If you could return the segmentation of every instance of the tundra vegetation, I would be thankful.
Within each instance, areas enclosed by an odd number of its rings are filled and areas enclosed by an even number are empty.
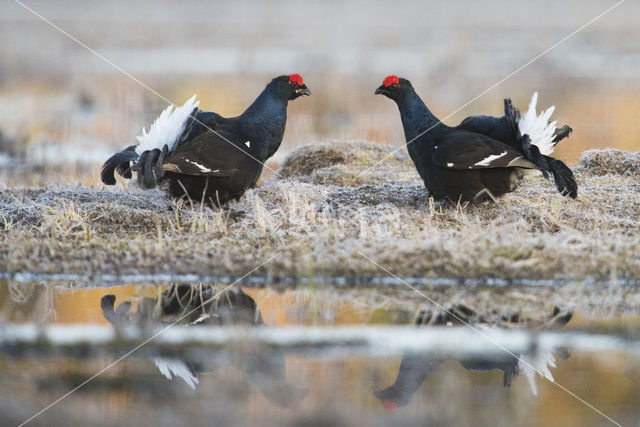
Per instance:
[[[370,142],[340,141],[305,146],[293,151],[281,165],[278,176],[251,189],[239,200],[219,209],[196,203],[170,199],[158,190],[139,190],[134,185],[109,189],[102,186],[52,186],[41,188],[10,188],[0,191],[0,269],[10,278],[25,272],[46,275],[65,274],[88,278],[192,274],[202,278],[239,278],[276,254],[274,258],[251,275],[267,282],[333,282],[365,285],[385,281],[389,274],[371,262],[369,258],[398,276],[427,287],[445,283],[501,284],[572,283],[583,291],[559,292],[557,300],[585,297],[594,303],[605,294],[619,295],[608,308],[629,312],[638,306],[634,289],[640,273],[640,160],[637,153],[609,150],[585,152],[575,170],[580,192],[577,201],[559,196],[552,183],[532,174],[516,191],[495,202],[451,205],[431,200],[405,151]],[[623,291],[613,292],[610,286],[623,286]],[[462,295],[473,287],[461,287]]]

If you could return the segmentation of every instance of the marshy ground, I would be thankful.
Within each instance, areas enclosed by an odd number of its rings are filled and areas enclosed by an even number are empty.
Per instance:
[[[94,379],[31,421],[30,425],[412,425],[602,425],[611,419],[623,425],[637,425],[640,394],[640,238],[640,91],[637,53],[639,2],[599,0],[510,4],[503,0],[429,3],[413,0],[391,5],[386,1],[308,1],[302,6],[279,0],[234,2],[158,0],[151,9],[143,2],[21,1],[162,95],[152,93],[15,2],[0,3],[0,233],[0,414],[6,425],[19,425],[88,379]],[[164,97],[177,105],[197,92],[203,108],[231,117],[244,110],[274,75],[300,73],[314,95],[290,105],[282,147],[268,162],[259,186],[222,210],[171,200],[158,191],[141,191],[129,182],[108,188],[99,184],[99,167],[109,155],[127,146],[167,106]],[[538,172],[497,203],[461,206],[432,203],[407,156],[397,107],[372,92],[389,73],[410,79],[432,111],[450,126],[473,114],[501,115],[504,97],[524,110],[534,90],[540,93],[539,109],[555,104],[554,118],[573,127],[571,138],[558,145],[554,155],[574,168],[579,186],[578,200],[566,200]],[[101,312],[103,297],[114,294],[117,306],[136,310],[177,283],[218,292],[264,263],[238,284],[259,310],[264,326],[182,324],[149,342],[144,325],[126,340]],[[523,371],[504,389],[502,371],[472,372],[462,364],[476,357],[505,359],[505,348],[533,359],[556,355],[547,367],[557,383],[538,379],[536,396]],[[194,390],[179,378],[167,379],[149,358],[163,352],[223,368],[202,373]],[[399,378],[409,350],[418,352],[408,376],[425,379],[406,406],[392,412],[376,395]],[[434,302],[457,313],[498,340],[489,340],[467,327],[414,327],[417,321],[444,315]],[[293,390],[304,399],[286,410],[277,398]],[[551,319],[573,315],[560,331],[549,331]],[[145,346],[121,360],[123,353],[146,342]],[[559,388],[559,384],[593,407],[589,407]]]
[[[640,163],[637,153],[608,150],[586,152],[575,169],[580,192],[577,201],[561,197],[552,184],[536,172],[514,192],[496,202],[473,205],[444,204],[431,200],[404,150],[367,142],[332,142],[300,147],[283,162],[277,177],[249,191],[238,201],[220,209],[169,199],[159,191],[143,191],[127,185],[114,188],[74,186],[5,189],[0,192],[3,231],[0,235],[0,268],[7,277],[73,277],[105,281],[151,277],[231,280],[240,277],[272,258],[251,275],[253,283],[344,283],[364,285],[394,283],[387,271],[420,286],[442,287],[442,304],[465,301],[476,307],[483,304],[478,285],[531,285],[534,293],[505,291],[495,292],[506,306],[536,300],[535,307],[546,313],[553,304],[610,314],[635,314],[640,303],[640,294],[636,290],[640,273]]]

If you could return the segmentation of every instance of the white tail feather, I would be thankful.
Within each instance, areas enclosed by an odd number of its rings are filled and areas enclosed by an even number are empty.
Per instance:
[[[554,383],[554,379],[549,368],[550,367],[556,367],[554,354],[552,350],[539,350],[533,356],[531,360],[523,354],[521,354],[518,363],[520,370],[524,371],[529,383],[531,390],[534,395],[537,395],[536,373]]]
[[[534,92],[530,102],[528,110],[520,120],[518,124],[521,135],[527,134],[530,138],[533,144],[537,146],[541,154],[546,155],[550,155],[553,151],[555,147],[553,140],[556,129],[557,121],[548,122],[555,109],[554,105],[544,111],[538,116],[536,112],[536,106],[538,98],[538,93]]]
[[[194,95],[189,99],[180,107],[168,106],[156,119],[150,128],[148,133],[143,126],[142,135],[137,137],[139,144],[136,148],[136,153],[140,154],[148,150],[161,149],[167,144],[169,151],[173,151],[178,140],[184,129],[188,118],[193,109],[199,106],[199,101],[196,101],[196,95]]]
[[[170,380],[172,379],[172,373],[176,378],[178,377],[182,378],[190,388],[195,389],[195,384],[199,384],[199,380],[193,374],[182,360],[173,358],[155,357],[152,360],[163,375]]]

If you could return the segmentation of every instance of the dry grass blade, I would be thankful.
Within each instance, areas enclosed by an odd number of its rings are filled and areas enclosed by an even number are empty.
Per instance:
[[[267,182],[221,210],[181,201],[170,201],[160,191],[122,190],[109,191],[79,187],[2,190],[0,213],[7,225],[0,237],[0,270],[7,272],[65,273],[92,274],[115,271],[121,274],[143,274],[166,273],[226,276],[241,273],[258,260],[279,249],[284,253],[263,273],[270,277],[339,277],[356,278],[380,276],[380,272],[356,255],[358,251],[385,265],[391,265],[403,277],[467,279],[604,280],[637,280],[640,276],[640,242],[636,236],[640,225],[640,186],[637,175],[619,174],[595,175],[580,167],[576,175],[582,191],[577,202],[560,197],[551,183],[533,175],[519,189],[494,203],[448,206],[431,200],[404,157],[388,164],[360,186],[353,186],[349,177],[376,160],[386,148],[369,143],[346,142],[315,145],[292,153],[283,166],[287,179]],[[324,160],[309,159],[319,153]],[[332,153],[328,162],[324,153]]]

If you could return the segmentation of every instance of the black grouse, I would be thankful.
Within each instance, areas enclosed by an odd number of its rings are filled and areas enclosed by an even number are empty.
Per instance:
[[[508,352],[492,354],[468,356],[463,358],[439,356],[429,352],[423,353],[408,351],[403,354],[396,379],[392,385],[382,390],[374,391],[374,396],[378,398],[385,409],[393,410],[408,404],[414,395],[431,374],[446,360],[450,358],[456,359],[467,370],[479,372],[498,370],[503,372],[503,387],[510,387],[513,380],[522,370],[526,376],[533,393],[537,395],[536,374],[543,375],[548,379],[554,381],[548,366],[555,367],[555,356],[566,359],[570,356],[566,348],[558,347],[551,350],[536,349],[518,355]],[[439,311],[426,310],[420,312],[416,320],[416,326],[425,327],[453,327],[471,326],[498,327],[505,330],[526,327],[531,331],[552,330],[560,330],[572,319],[572,312],[555,307],[551,316],[540,320],[522,318],[519,313],[512,313],[507,316],[493,317],[484,316],[461,304],[455,304],[447,310]]]
[[[179,323],[188,327],[200,327],[210,325],[239,326],[265,326],[260,310],[253,299],[238,288],[229,290],[221,294],[214,284],[199,284],[195,285],[175,284],[165,291],[156,299],[144,297],[133,311],[131,301],[125,301],[115,307],[116,296],[112,294],[103,295],[100,304],[104,317],[119,330],[133,326],[157,328],[161,325]],[[272,405],[281,408],[296,407],[306,396],[308,391],[288,382],[286,376],[284,353],[278,348],[256,352],[247,349],[243,351],[232,351],[233,357],[229,364],[242,370],[246,379],[259,390]],[[176,356],[168,356],[156,355],[152,357],[153,362],[164,376],[171,380],[175,376],[183,379],[190,388],[195,389],[199,381],[199,375],[219,369],[229,368],[222,358],[213,356],[209,360],[204,352],[194,352]]]
[[[533,95],[528,111],[523,118],[508,98],[504,101],[505,115],[501,117],[481,116],[466,117],[457,127],[450,127],[442,123],[431,113],[408,80],[392,75],[385,78],[382,85],[376,89],[375,94],[382,94],[395,101],[399,108],[409,154],[428,191],[434,198],[452,201],[479,201],[497,198],[514,189],[517,184],[526,174],[527,170],[540,170],[545,178],[552,174],[559,193],[577,198],[577,185],[572,172],[564,163],[549,156],[558,142],[568,136],[572,130],[568,125],[556,130],[556,122],[548,122],[555,107],[549,108],[539,116],[536,115],[537,92]]]
[[[132,171],[136,171],[139,185],[144,188],[152,188],[157,185],[176,197],[188,197],[198,201],[203,200],[219,205],[240,197],[249,188],[255,185],[261,173],[265,161],[275,153],[281,144],[286,122],[286,112],[288,101],[311,93],[298,73],[274,78],[252,104],[239,117],[225,118],[214,112],[199,110],[195,95],[181,107],[170,106],[155,120],[148,133],[143,127],[143,134],[137,138],[140,144],[133,145],[109,158],[102,167],[101,180],[108,185],[115,185],[114,170],[129,180],[132,176]]]

